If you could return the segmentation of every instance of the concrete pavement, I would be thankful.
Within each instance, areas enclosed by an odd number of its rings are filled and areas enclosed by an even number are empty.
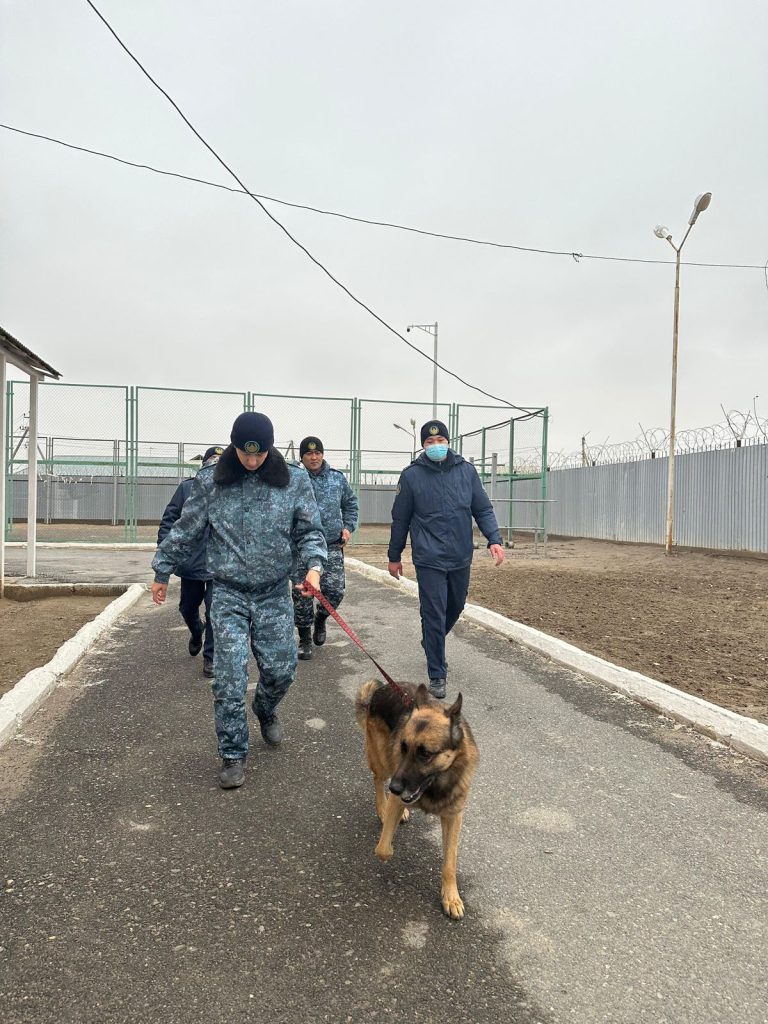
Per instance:
[[[371,783],[352,713],[353,694],[374,669],[334,624],[327,644],[312,662],[303,664],[282,709],[288,737],[280,751],[265,750],[256,731],[245,788],[228,794],[218,790],[210,698],[199,659],[191,659],[172,595],[168,607],[156,610],[147,597],[90,655],[1,755],[0,861],[5,891],[0,902],[0,991],[6,1024],[29,1022],[393,1021],[406,1022],[617,1022],[765,1024],[768,965],[768,772],[762,767],[477,627],[461,624],[449,641],[449,697],[460,683],[482,758],[462,837],[458,877],[468,916],[457,925],[439,911],[439,827],[421,814],[399,831],[394,860],[383,866],[372,856],[377,834]],[[424,679],[415,599],[350,574],[350,590],[341,612],[395,679]]]

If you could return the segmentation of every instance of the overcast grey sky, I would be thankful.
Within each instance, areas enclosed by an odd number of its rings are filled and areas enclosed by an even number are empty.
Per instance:
[[[711,189],[714,199],[685,244],[686,260],[764,264],[768,255],[768,5],[748,0],[649,0],[641,5],[590,0],[529,4],[503,0],[392,2],[97,0],[102,12],[203,134],[254,191],[357,215],[529,246],[644,258],[674,256],[651,232],[662,221],[679,240],[697,193]],[[154,175],[0,131],[3,193],[0,258],[0,324],[74,381],[430,400],[432,369],[340,292],[247,198]],[[585,431],[592,441],[624,441],[668,421],[674,267],[589,261],[484,248],[350,223],[273,205],[269,208],[352,290],[395,327],[438,320],[441,361],[465,378],[517,404],[551,406],[553,449],[576,450]],[[0,86],[3,122],[122,156],[230,184],[228,177],[118,46],[83,0],[1,0]],[[762,271],[683,267],[678,426],[692,427],[722,420],[721,407],[768,411],[768,290]],[[439,398],[472,403],[473,392],[440,374]]]

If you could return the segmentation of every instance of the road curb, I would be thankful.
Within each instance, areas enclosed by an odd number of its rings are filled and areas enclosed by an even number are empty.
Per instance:
[[[79,548],[83,549],[112,550],[156,551],[157,543],[141,542],[113,542],[36,542],[35,549],[66,549]],[[27,541],[9,542],[5,544],[6,549],[19,548],[27,548]]]
[[[16,683],[13,688],[0,698],[0,748],[12,738],[20,727],[34,712],[67,673],[71,671],[92,646],[121,615],[137,602],[140,597],[147,592],[144,585],[134,582],[93,620],[82,626],[74,636],[65,642],[47,664],[32,670]]]
[[[51,597],[74,595],[83,596],[122,596],[126,591],[126,584],[100,583],[38,583],[33,581],[29,583],[6,583],[4,590],[4,596],[10,600],[21,603],[45,599]]]
[[[467,603],[462,617],[545,656],[552,661],[606,685],[639,703],[685,724],[699,732],[728,746],[760,762],[768,764],[768,726],[754,719],[743,716],[639,673],[614,664],[580,649],[566,642],[480,606]],[[346,558],[345,564],[363,576],[410,594],[418,594],[417,584],[410,580],[395,581],[386,570],[380,569],[354,558]]]

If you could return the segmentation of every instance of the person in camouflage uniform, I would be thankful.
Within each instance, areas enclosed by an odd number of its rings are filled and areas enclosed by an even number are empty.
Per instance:
[[[158,548],[152,563],[155,574],[152,600],[161,605],[165,600],[169,575],[189,556],[209,528],[207,551],[208,567],[214,579],[212,614],[214,637],[214,713],[221,767],[219,782],[223,789],[243,785],[249,735],[245,703],[249,641],[259,669],[259,683],[252,703],[265,742],[274,746],[283,740],[283,731],[275,710],[295,677],[297,655],[289,581],[295,549],[307,569],[305,582],[317,588],[328,557],[317,504],[306,472],[301,467],[289,466],[275,448],[272,422],[262,414],[247,412],[235,419],[230,441],[215,467],[200,470],[178,521]]]
[[[214,678],[213,659],[214,645],[211,615],[211,606],[213,586],[212,577],[207,568],[206,550],[207,534],[189,560],[175,567],[174,574],[180,577],[180,591],[179,610],[190,632],[188,647],[190,655],[194,657],[203,649],[203,674],[208,678]],[[183,507],[191,492],[195,477],[188,477],[180,483],[164,511],[158,531],[157,544],[161,544],[181,515]],[[201,469],[215,464],[225,449],[221,446],[210,446],[202,456]],[[202,606],[205,612],[205,622],[201,622],[200,611]]]
[[[343,600],[345,587],[344,546],[358,524],[359,501],[343,473],[329,466],[324,459],[324,447],[319,438],[310,435],[302,440],[300,446],[301,461],[307,470],[319,508],[323,531],[328,548],[328,561],[322,577],[321,592],[335,610]],[[299,634],[299,659],[308,660],[312,657],[312,639],[317,646],[325,644],[327,612],[319,603],[314,614],[314,633],[312,629],[314,603],[312,597],[303,596],[295,588],[292,592],[294,603],[294,617]],[[296,583],[302,578],[304,568],[300,560],[296,557],[293,578]]]

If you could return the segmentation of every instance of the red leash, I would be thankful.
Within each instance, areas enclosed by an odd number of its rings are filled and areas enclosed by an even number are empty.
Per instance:
[[[373,663],[386,682],[398,695],[406,707],[412,706],[413,701],[409,694],[397,683],[386,672],[365,648],[359,639],[353,631],[330,604],[323,594],[305,580],[302,585],[302,589],[309,592],[335,620],[347,634]]]

